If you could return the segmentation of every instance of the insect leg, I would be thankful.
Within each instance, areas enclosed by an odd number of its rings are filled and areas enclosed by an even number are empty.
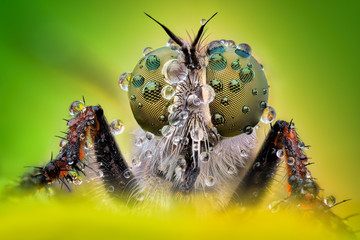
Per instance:
[[[288,123],[283,121],[277,121],[271,128],[254,162],[247,173],[242,181],[238,186],[233,195],[231,202],[235,203],[239,202],[246,205],[256,204],[262,196],[265,191],[267,186],[272,179],[277,169],[280,160],[277,156],[276,151],[277,153],[276,142],[281,131]]]
[[[124,198],[128,200],[132,191],[136,185],[136,181],[123,156],[121,153],[112,133],[111,132],[107,121],[104,115],[103,109],[99,106],[93,107],[96,117],[98,124],[98,130],[94,137],[95,150],[96,154],[96,158],[100,169],[103,173],[103,179],[107,186],[109,192],[115,197]]]

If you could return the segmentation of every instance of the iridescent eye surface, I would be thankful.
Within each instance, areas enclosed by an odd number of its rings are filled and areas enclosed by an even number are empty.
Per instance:
[[[132,72],[128,86],[128,96],[131,108],[134,116],[139,125],[144,129],[158,135],[160,134],[159,130],[168,123],[168,108],[174,100],[171,98],[167,94],[165,99],[163,89],[169,86],[169,82],[165,81],[164,74],[162,73],[164,64],[173,59],[177,59],[179,54],[176,47],[164,47],[154,50],[144,52],[144,57],[140,59]]]
[[[251,48],[246,44],[240,44],[237,49],[231,45],[221,45],[217,40],[208,45],[207,51],[208,55],[208,63],[206,71],[206,81],[215,91],[215,99],[209,104],[212,123],[223,137],[230,137],[238,135],[242,133],[250,133],[252,129],[259,121],[263,112],[267,105],[268,97],[268,86],[266,78],[261,66],[251,55]]]

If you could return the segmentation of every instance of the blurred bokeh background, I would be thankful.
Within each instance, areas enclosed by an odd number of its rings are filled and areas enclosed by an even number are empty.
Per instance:
[[[276,109],[278,119],[288,120],[293,119],[304,142],[312,146],[307,154],[317,163],[309,168],[324,190],[324,195],[333,194],[339,200],[351,198],[351,202],[338,206],[334,211],[343,217],[360,211],[360,164],[358,155],[360,126],[357,122],[360,118],[359,107],[360,72],[359,1],[239,1],[235,0],[221,1],[210,0],[204,1],[83,1],[4,1],[0,2],[0,59],[1,63],[0,86],[0,186],[22,174],[25,166],[39,166],[49,161],[51,152],[57,153],[59,140],[53,136],[66,129],[66,123],[61,119],[69,117],[68,108],[71,102],[85,97],[88,105],[101,104],[109,120],[119,118],[125,123],[125,132],[117,138],[120,146],[128,152],[131,144],[128,140],[132,129],[137,126],[130,109],[126,93],[118,87],[117,78],[124,72],[131,71],[142,55],[142,50],[146,47],[158,48],[164,46],[168,38],[162,29],[143,14],[145,10],[180,36],[186,38],[186,29],[191,34],[199,29],[201,18],[208,18],[215,12],[220,12],[207,26],[208,41],[219,39],[230,39],[238,43],[247,43],[252,47],[254,56],[264,65],[270,88],[270,105]],[[360,228],[359,218],[350,223],[356,228]]]

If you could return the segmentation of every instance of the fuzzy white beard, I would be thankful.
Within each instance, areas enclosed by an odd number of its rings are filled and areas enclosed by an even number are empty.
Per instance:
[[[217,204],[224,207],[230,199],[233,192],[244,176],[248,168],[254,162],[254,153],[257,146],[257,141],[256,132],[249,134],[242,134],[232,138],[227,139],[223,139],[209,152],[210,156],[209,161],[205,162],[199,161],[200,172],[194,186],[194,192],[199,194],[214,194]],[[142,139],[142,145],[134,147],[132,155],[134,162],[140,160],[140,165],[132,167],[133,172],[138,182],[138,187],[134,193],[137,197],[140,195],[150,201],[163,205],[167,202],[172,194],[171,186],[180,180],[176,178],[171,181],[171,177],[177,174],[175,169],[178,167],[178,159],[182,157],[179,153],[173,152],[169,152],[169,148],[165,148],[164,137],[154,137],[149,140],[146,136],[146,132],[141,129],[137,129],[134,134],[136,140]],[[165,171],[165,179],[156,175],[159,170]],[[209,177],[213,177],[214,180],[213,185],[209,186],[208,181]],[[152,157],[148,157],[149,150]],[[165,140],[171,142],[171,138]]]

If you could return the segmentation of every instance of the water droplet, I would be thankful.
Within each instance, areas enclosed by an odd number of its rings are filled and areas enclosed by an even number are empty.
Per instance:
[[[262,71],[264,71],[264,67],[263,64],[260,64],[260,67]]]
[[[94,147],[93,142],[91,140],[87,140],[85,143],[84,148],[87,150],[93,149]]]
[[[210,103],[214,100],[215,96],[215,92],[214,90],[211,86],[207,85],[203,85],[201,88],[202,94],[202,102],[205,103]]]
[[[207,152],[202,152],[200,155],[200,161],[204,162],[205,163],[209,161],[210,159],[210,154]]]
[[[211,55],[209,60],[208,67],[212,70],[216,71],[220,71],[226,68],[227,62],[226,58],[220,53],[215,53]]]
[[[205,25],[207,21],[206,19],[201,19],[200,22],[201,25]]]
[[[199,142],[195,141],[195,143],[194,141],[192,145],[193,151],[198,151],[200,149],[200,145]]]
[[[123,73],[119,78],[119,82],[118,82],[120,87],[125,91],[128,91],[129,84],[131,76],[131,73],[127,72]]]
[[[307,169],[305,177],[308,179],[311,179],[312,178],[311,173],[311,172],[312,171],[308,170]]]
[[[145,153],[145,158],[149,158],[148,159],[152,158],[152,151],[151,150],[147,150]]]
[[[190,132],[191,137],[193,141],[201,141],[204,137],[204,132],[202,128],[194,126],[192,130]]]
[[[162,114],[159,118],[159,121],[163,123],[167,122],[166,121],[166,117],[163,115]]]
[[[275,213],[279,211],[281,207],[280,208],[281,204],[279,204],[283,201],[281,200],[282,201],[276,200],[278,201],[274,201],[269,204],[269,210],[273,213]]]
[[[214,186],[215,182],[215,178],[212,176],[207,176],[205,179],[205,184],[210,187],[213,186]]]
[[[174,132],[175,128],[175,127],[170,125],[167,125],[163,126],[161,130],[161,134],[165,137],[168,137]]]
[[[323,200],[325,204],[329,207],[333,207],[336,203],[336,199],[333,195],[329,195],[325,198],[323,199],[325,200]]]
[[[177,45],[171,38],[167,41],[166,46],[168,47],[177,46]]]
[[[140,110],[143,106],[143,104],[142,103],[138,103],[138,106],[137,106]]]
[[[145,56],[154,50],[150,47],[146,47],[143,51],[143,55]]]
[[[289,157],[287,160],[287,164],[290,166],[293,166],[295,162],[295,159],[293,157]]]
[[[252,93],[254,96],[258,94],[258,90],[257,89],[253,89],[252,92]]]
[[[210,55],[216,52],[218,53],[222,53],[225,52],[225,49],[223,45],[220,41],[216,40],[211,42],[210,42],[207,47],[207,51],[209,55]]]
[[[269,106],[265,108],[262,115],[261,120],[263,123],[268,124],[272,123],[275,119],[276,117],[276,113],[275,109],[270,106]]]
[[[243,149],[241,149],[240,152],[240,156],[243,157],[247,157],[248,156],[247,152]]]
[[[174,104],[173,104],[168,107],[168,111],[170,114],[174,113],[176,109],[176,105]]]
[[[69,111],[72,116],[75,116],[80,113],[84,111],[86,108],[83,102],[81,101],[75,101],[73,102],[72,102],[70,106]]]
[[[109,185],[111,186],[108,186],[107,191],[110,192],[114,192],[115,189],[113,185]]]
[[[253,131],[253,127],[252,127],[248,125],[249,126],[247,126],[243,129],[244,133],[248,134],[248,135],[252,133]]]
[[[164,80],[170,84],[173,85],[175,85],[186,80],[188,74],[188,70],[184,64],[179,62],[177,59],[171,59],[164,64],[162,70],[162,75],[164,76]]]
[[[284,156],[284,151],[282,149],[278,149],[276,153],[276,156],[279,158],[283,158]]]
[[[139,138],[136,138],[134,143],[135,143],[136,146],[141,146],[143,142],[143,139],[141,137],[137,137]]]
[[[186,120],[189,116],[189,112],[185,110],[181,112],[180,113],[180,117],[182,120]]]
[[[263,92],[264,95],[267,94],[267,89],[265,88],[264,87]]]
[[[235,173],[236,171],[235,167],[233,166],[229,166],[227,170],[227,173],[231,175]]]
[[[121,134],[124,131],[125,127],[123,123],[118,119],[113,120],[110,124],[110,128],[111,132],[115,135]]]
[[[132,166],[135,167],[139,167],[141,164],[141,160],[139,159],[133,159],[132,162]]]
[[[172,86],[168,85],[163,88],[162,89],[161,94],[164,98],[169,100],[174,97],[175,93],[175,89]]]
[[[213,124],[216,125],[221,125],[225,123],[225,119],[223,115],[218,113],[216,113],[212,116],[212,120],[211,118]]]
[[[228,40],[226,41],[225,42],[225,46],[236,48],[237,47],[235,42],[232,40]]]
[[[135,88],[139,88],[143,85],[145,80],[144,77],[138,74],[134,76],[132,80],[132,83]]]
[[[226,97],[225,97],[221,99],[221,104],[224,106],[228,106],[230,104],[230,100]]]
[[[102,171],[99,171],[95,174],[100,178],[102,178],[104,175]]]
[[[305,146],[304,142],[299,142],[298,146],[300,149],[304,149],[305,147]]]
[[[231,63],[231,68],[234,70],[239,70],[241,67],[240,59],[237,59]]]
[[[123,175],[126,179],[130,178],[131,174],[131,171],[129,170],[125,170],[123,174]]]
[[[152,140],[154,138],[154,134],[150,132],[146,132],[146,137],[148,140]]]
[[[149,55],[151,56],[148,56],[145,62],[145,64],[148,70],[155,70],[159,68],[160,66],[160,58],[158,56],[154,55]]]
[[[133,102],[137,101],[136,100],[136,96],[135,95],[131,95],[130,97],[130,101]]]
[[[172,141],[172,142],[174,145],[178,145],[182,142],[183,138],[180,136],[175,136]]]
[[[221,81],[217,79],[214,79],[210,81],[209,85],[213,88],[216,93],[217,93],[223,90],[223,85]]]
[[[191,106],[199,106],[201,102],[201,100],[194,94],[190,94],[192,95],[189,95],[187,99],[187,103]]]
[[[261,109],[265,109],[267,107],[267,103],[263,101],[262,100],[259,104],[259,106]]]
[[[251,47],[247,44],[246,43],[242,43],[241,45],[240,43],[235,51],[235,53],[242,57],[247,58],[249,58],[251,55],[252,51]]]
[[[68,142],[66,139],[62,139],[59,144],[60,147],[64,147]]]
[[[244,114],[248,113],[250,111],[250,107],[249,107],[245,105],[244,107],[243,105],[242,111]]]

